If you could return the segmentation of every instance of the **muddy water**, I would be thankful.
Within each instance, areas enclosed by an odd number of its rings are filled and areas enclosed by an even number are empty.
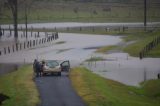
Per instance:
[[[38,23],[28,24],[28,28],[32,28],[30,27],[37,28],[41,28],[54,29],[55,27],[58,28],[74,27],[88,27],[92,26],[91,27],[95,26],[99,27],[100,26],[114,26],[112,27],[117,26],[115,27],[120,26],[128,26],[139,27],[143,27],[143,23],[90,23],[74,22],[60,22],[58,23]],[[147,25],[150,26],[154,26],[159,24],[159,22],[148,22]],[[22,28],[20,27],[25,28],[25,25],[23,24],[19,24],[18,27],[20,28]],[[9,25],[2,25],[2,28],[9,28],[9,27]],[[13,27],[13,25],[10,26],[12,29]]]

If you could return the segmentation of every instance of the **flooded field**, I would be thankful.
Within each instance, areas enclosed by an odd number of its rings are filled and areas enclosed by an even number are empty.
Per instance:
[[[95,73],[96,73],[106,78],[112,79],[121,82],[125,84],[130,85],[138,86],[140,82],[142,82],[149,79],[155,79],[157,78],[157,74],[160,73],[160,58],[145,58],[141,60],[138,58],[132,57],[127,54],[128,53],[118,52],[120,51],[109,52],[109,54],[100,54],[94,53],[98,47],[109,45],[117,45],[123,42],[120,36],[100,35],[81,34],[69,33],[59,33],[59,39],[45,45],[39,46],[32,48],[0,56],[0,63],[32,63],[35,58],[39,60],[70,60],[71,64],[72,67],[77,66],[82,63],[86,67]],[[74,23],[70,24],[70,23],[64,25],[61,23],[55,23],[47,24],[49,23],[46,23],[42,24],[30,24],[29,27],[34,26],[43,28],[41,27],[45,24],[47,28],[52,28],[56,26],[61,28],[71,26],[69,27],[96,25],[106,25],[104,24],[97,23],[97,24],[90,23],[86,24],[82,23]],[[3,48],[3,46],[11,45],[14,43],[13,36],[9,36],[9,32],[6,32],[6,36],[5,37],[1,39],[0,48],[4,49]],[[85,60],[90,58],[92,57],[101,57],[105,60],[103,61],[99,61],[85,62]],[[18,41],[21,42],[28,40],[31,40],[36,39],[30,35],[30,32],[28,32],[28,39],[19,37]],[[44,32],[40,32],[40,38],[44,38],[45,34]],[[23,36],[22,35],[23,32],[19,32],[19,36]],[[36,34],[34,31],[32,35]],[[137,25],[142,25],[140,24],[134,24]],[[6,27],[8,26],[4,26],[2,27]]]
[[[159,74],[160,72],[160,58],[146,58],[142,60],[141,60],[138,58],[130,57],[128,54],[124,53],[110,53],[112,54],[104,55],[100,55],[94,54],[91,56],[100,56],[104,58],[105,60],[106,61],[101,61],[85,62],[84,65],[85,66],[89,69],[93,71],[93,72],[98,74],[106,78],[112,79],[128,85],[130,85],[139,86],[140,82],[142,82],[146,80],[153,79],[157,79],[158,72]]]
[[[37,58],[41,60],[44,59],[64,60],[72,60],[81,61],[81,62],[88,58],[93,51],[96,51],[91,49],[89,50],[83,48],[96,47],[98,47],[108,45],[115,45],[121,41],[120,37],[114,36],[110,36],[102,35],[92,36],[88,34],[83,34],[65,33],[59,33],[59,39],[55,41],[48,45],[36,48],[34,48],[27,50],[23,50],[18,52],[0,56],[0,61],[1,63],[14,62],[33,62],[34,59]],[[59,42],[63,42],[64,43],[59,43]],[[43,33],[42,34],[43,36]]]

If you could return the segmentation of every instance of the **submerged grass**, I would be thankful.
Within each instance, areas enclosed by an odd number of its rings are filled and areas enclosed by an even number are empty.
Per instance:
[[[70,73],[70,78],[75,89],[85,102],[86,102],[87,106],[159,106],[160,104],[160,80],[152,80],[144,83],[142,87],[140,88],[129,86],[127,86],[115,81],[103,78],[99,76],[84,68],[78,67],[76,68],[74,68]]]
[[[87,61],[89,62],[94,61],[101,61],[106,60],[102,57],[92,57],[86,60]]]
[[[110,45],[112,46],[105,46],[100,48],[96,50],[96,53],[105,53],[110,50],[114,49],[116,46],[114,45]]]
[[[8,96],[10,98],[3,102],[2,106],[35,106],[40,102],[39,97],[39,95],[36,87],[33,80],[33,74],[32,67],[27,65],[20,68],[16,71],[2,76],[0,78],[0,93],[2,93]]]

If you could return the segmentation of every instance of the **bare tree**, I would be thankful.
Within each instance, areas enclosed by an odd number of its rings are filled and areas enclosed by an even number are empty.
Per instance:
[[[2,14],[4,5],[4,1],[2,0],[0,3],[0,18],[2,18]]]
[[[28,30],[28,15],[30,11],[30,9],[33,3],[33,0],[21,0],[21,2],[20,3],[23,8],[24,12],[25,25],[26,35],[26,39],[28,36],[28,32],[27,34]]]
[[[18,35],[18,27],[17,29],[18,25],[18,5],[17,0],[8,0],[6,1],[8,5],[8,6],[11,10],[13,18],[14,28],[14,36],[16,41],[17,41]]]

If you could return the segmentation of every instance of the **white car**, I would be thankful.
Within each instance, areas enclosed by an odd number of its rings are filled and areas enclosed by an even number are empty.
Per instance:
[[[59,61],[55,60],[47,60],[46,59],[45,64],[43,68],[43,75],[50,74],[54,74],[55,73],[60,76],[61,76],[61,72],[64,71],[69,71],[70,67],[70,65],[69,61],[63,61],[61,64]]]

